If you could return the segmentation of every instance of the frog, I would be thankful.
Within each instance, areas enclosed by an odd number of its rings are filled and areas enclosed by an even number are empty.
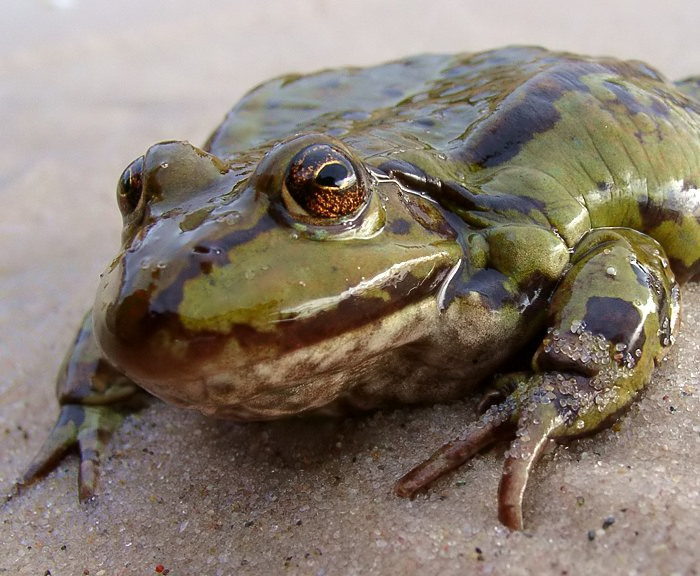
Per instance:
[[[673,344],[680,326],[681,285],[700,276],[700,77],[673,82],[645,63],[551,51],[538,47],[515,46],[475,53],[418,55],[370,67],[350,67],[278,77],[253,89],[232,109],[202,147],[175,140],[155,144],[126,168],[117,183],[117,201],[123,221],[120,251],[102,275],[97,294],[57,375],[59,411],[56,426],[17,484],[25,486],[49,474],[73,447],[79,450],[78,496],[83,502],[97,497],[101,457],[124,418],[140,407],[144,391],[167,402],[215,417],[238,421],[266,420],[316,414],[337,415],[409,405],[448,403],[481,393],[477,417],[466,423],[463,432],[395,482],[394,494],[410,499],[496,443],[508,441],[498,493],[498,519],[510,530],[524,530],[523,497],[531,470],[550,444],[567,442],[610,426],[634,403]]]

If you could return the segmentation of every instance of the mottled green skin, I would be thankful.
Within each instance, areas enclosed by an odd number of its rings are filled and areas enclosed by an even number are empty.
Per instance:
[[[252,91],[235,107],[202,150],[182,142],[159,143],[124,171],[117,194],[124,219],[123,249],[105,272],[92,314],[88,315],[59,384],[62,418],[25,477],[26,483],[52,468],[69,445],[79,443],[82,453],[81,498],[94,493],[101,443],[89,440],[116,428],[125,399],[141,387],[166,400],[224,418],[264,419],[315,411],[333,412],[405,403],[446,401],[462,396],[495,373],[504,372],[484,395],[482,418],[397,483],[397,494],[410,496],[499,438],[513,437],[499,491],[499,517],[509,528],[522,528],[521,504],[528,473],[548,439],[565,439],[598,430],[615,419],[634,399],[674,340],[680,306],[678,285],[700,273],[700,89],[695,78],[673,85],[644,64],[553,53],[534,48],[513,48],[473,55],[421,56],[370,68],[334,70],[273,80]],[[351,172],[325,171],[325,181],[314,170],[339,156]],[[298,159],[319,148],[320,165]],[[322,180],[335,191],[328,197],[318,192]],[[519,360],[537,346],[529,366]],[[299,180],[291,180],[292,166],[299,166]]]

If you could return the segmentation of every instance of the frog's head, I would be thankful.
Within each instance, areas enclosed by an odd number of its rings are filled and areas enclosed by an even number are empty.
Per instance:
[[[266,151],[223,160],[181,141],[157,144],[125,170],[118,187],[118,202],[124,218],[123,249],[103,276],[94,311],[97,339],[106,356],[130,377],[160,397],[225,416],[275,416],[327,403],[382,353],[425,334],[436,313],[438,288],[461,256],[453,232],[438,209],[422,196],[405,191],[398,183],[364,164],[341,142],[314,134],[295,137]]]

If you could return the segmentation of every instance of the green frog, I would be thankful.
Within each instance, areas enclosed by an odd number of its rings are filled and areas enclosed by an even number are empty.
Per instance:
[[[552,52],[537,48],[513,47],[475,54],[418,56],[368,68],[348,68],[277,78],[254,89],[235,106],[202,149],[180,140],[156,144],[126,168],[117,185],[117,201],[123,217],[122,247],[103,275],[97,296],[60,371],[57,386],[61,411],[52,433],[20,482],[26,485],[55,468],[65,452],[76,444],[80,452],[79,497],[86,500],[96,495],[101,452],[142,389],[170,403],[229,420],[265,420],[310,413],[339,414],[396,405],[451,402],[484,385],[479,419],[395,484],[398,496],[410,497],[498,440],[511,438],[498,493],[499,520],[514,531],[523,527],[522,500],[529,473],[547,443],[589,434],[611,424],[638,395],[674,341],[679,325],[680,285],[700,274],[700,80],[671,83],[646,64]]]

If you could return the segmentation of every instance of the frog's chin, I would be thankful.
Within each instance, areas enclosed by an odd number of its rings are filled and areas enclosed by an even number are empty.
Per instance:
[[[251,380],[225,381],[219,382],[211,381],[205,384],[201,382],[178,382],[176,386],[166,386],[158,385],[152,391],[162,399],[186,408],[194,409],[208,416],[231,420],[271,420],[308,413],[321,414],[336,414],[340,412],[339,406],[344,403],[345,392],[349,386],[354,388],[358,381],[358,373],[341,372],[330,374],[316,374],[302,382],[292,383],[277,389],[265,389],[247,396],[241,395],[242,389],[250,388],[255,383]]]

